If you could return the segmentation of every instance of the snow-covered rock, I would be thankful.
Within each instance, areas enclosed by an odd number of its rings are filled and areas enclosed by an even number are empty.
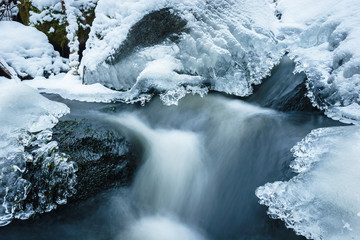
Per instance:
[[[296,233],[315,240],[330,240],[341,239],[345,240],[356,239],[360,236],[360,191],[359,187],[360,177],[360,128],[355,126],[315,129],[292,149],[295,159],[291,164],[293,171],[299,174],[287,182],[280,182],[268,183],[258,188],[256,192],[261,204],[268,206],[268,213],[270,217],[284,220],[288,228],[293,228]]]
[[[82,64],[85,83],[100,82],[106,86],[127,92],[120,97],[127,102],[133,99],[149,99],[152,95],[141,94],[154,90],[161,93],[177,92],[180,86],[204,87],[240,96],[246,96],[252,94],[252,84],[259,84],[287,49],[291,58],[297,63],[296,72],[304,71],[308,78],[307,84],[308,96],[314,105],[325,112],[331,118],[345,122],[357,123],[360,119],[359,102],[360,52],[356,50],[360,35],[360,31],[357,26],[360,21],[359,15],[360,5],[358,1],[350,0],[339,1],[333,0],[321,0],[314,3],[309,0],[280,0],[273,4],[269,1],[201,1],[169,1],[161,0],[145,1],[141,0],[131,1],[100,0],[96,9],[96,17],[92,28]],[[159,35],[156,30],[166,25],[168,32],[161,30]],[[173,84],[164,89],[164,82]],[[281,21],[276,20],[276,14],[281,15]],[[167,26],[166,21],[171,23],[174,28]]]
[[[75,76],[70,73],[65,74],[63,73],[55,76],[52,76],[47,79],[43,77],[38,77],[30,81],[24,81],[24,83],[34,88],[37,88],[40,92],[45,93],[49,93],[58,94],[64,98],[68,99],[89,102],[110,102],[114,101],[118,98],[119,92],[105,87],[99,83],[91,84],[87,85],[83,85],[81,80],[79,76]]]
[[[57,123],[59,117],[69,112],[69,108],[63,104],[51,101],[42,96],[35,90],[18,81],[10,80],[0,76],[0,226],[8,224],[15,218],[22,219],[26,219],[36,212],[50,211],[55,208],[57,204],[62,204],[66,203],[67,197],[71,196],[75,191],[74,186],[76,182],[76,168],[72,162],[67,161],[67,156],[57,151],[57,142],[51,141],[52,133],[49,129]]]
[[[268,1],[229,0],[223,1],[187,0],[177,1],[159,0],[147,1],[143,0],[131,1],[100,0],[95,11],[96,15],[90,34],[82,63],[85,83],[100,82],[106,86],[125,91],[130,90],[121,97],[125,101],[147,98],[142,94],[153,90],[169,95],[173,92],[178,92],[179,87],[194,86],[202,88],[206,86],[212,89],[240,96],[246,96],[252,94],[252,85],[260,83],[262,79],[269,74],[271,69],[280,59],[284,50],[275,38],[277,34],[277,20],[273,13],[273,5]],[[176,94],[169,98],[174,99],[182,94]]]
[[[0,30],[1,34],[0,39],[0,54],[4,61],[14,69],[19,77],[27,78],[28,77],[32,78],[36,76],[40,76],[60,73],[69,70],[66,61],[60,57],[59,53],[55,51],[48,41],[47,36],[33,27],[25,26],[16,22],[0,21]]]
[[[297,72],[304,71],[308,78],[307,84],[308,92],[308,96],[314,105],[320,109],[325,110],[325,114],[331,118],[345,122],[360,123],[360,52],[358,47],[360,40],[360,17],[359,13],[360,9],[360,2],[356,0],[320,0],[315,2],[310,0],[277,0],[277,11],[282,14],[281,17],[280,33],[278,37],[288,46],[289,56],[295,60],[297,64]]]

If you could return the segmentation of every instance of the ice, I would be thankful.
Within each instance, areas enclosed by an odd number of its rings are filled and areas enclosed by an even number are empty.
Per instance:
[[[74,72],[77,76],[78,74],[79,58],[79,42],[77,34],[76,34],[79,28],[77,20],[82,15],[81,11],[77,8],[76,9],[75,2],[77,1],[71,0],[66,0],[62,2],[64,2],[64,6],[66,10],[66,22],[67,20],[66,28],[67,36],[66,36],[69,41],[68,45],[70,53],[69,57],[69,61],[70,71]]]
[[[51,77],[47,79],[43,77],[38,77],[30,81],[24,81],[24,83],[34,88],[37,88],[40,92],[58,94],[64,98],[74,100],[89,102],[110,102],[114,101],[119,98],[119,92],[107,88],[98,83],[94,84],[87,85],[83,85],[81,79],[77,76],[72,75],[70,72],[66,74],[60,74]]]
[[[85,83],[101,82],[105,86],[128,92],[121,97],[127,102],[135,101],[147,94],[153,90],[157,93],[164,94],[179,91],[178,88],[186,88],[190,86],[206,87],[210,89],[240,96],[246,96],[252,94],[252,85],[259,84],[264,77],[270,74],[270,70],[281,58],[284,48],[275,38],[277,31],[277,20],[273,13],[273,5],[266,1],[213,1],[195,0],[171,1],[159,0],[147,1],[143,0],[129,1],[100,0],[95,11],[96,17],[93,23],[81,66],[83,70]]]
[[[36,132],[44,130],[44,129],[53,127],[57,122],[57,118],[69,113],[69,108],[65,105],[60,103],[52,102],[39,94],[35,89],[31,88],[20,82],[0,77],[1,90],[0,93],[1,100],[0,101],[0,109],[1,113],[0,117],[2,133],[9,133],[17,129],[25,129],[31,132]]]
[[[357,239],[360,235],[360,220],[359,216],[360,206],[360,193],[358,184],[360,180],[360,128],[355,126],[315,129],[292,149],[295,159],[291,164],[291,168],[299,174],[287,182],[268,183],[256,190],[256,194],[260,200],[261,204],[268,206],[268,213],[271,217],[283,220],[289,228],[293,228],[296,233],[315,240],[325,239],[329,240],[342,239]]]
[[[288,46],[289,56],[297,62],[297,71],[304,71],[308,78],[307,86],[308,90],[308,96],[311,100],[313,105],[325,111],[325,114],[335,119],[345,122],[359,123],[360,115],[359,107],[360,99],[360,51],[357,50],[360,39],[360,30],[359,26],[360,20],[360,2],[356,0],[345,0],[341,1],[333,0],[320,0],[315,2],[310,0],[279,0],[277,3],[277,9],[281,14],[281,26],[278,38],[284,39],[283,42]],[[350,107],[352,111],[348,111]]]
[[[68,70],[66,61],[60,57],[59,53],[55,51],[48,41],[46,35],[40,32],[33,27],[28,27],[16,22],[0,21],[0,29],[1,33],[0,42],[0,49],[1,57],[9,66],[13,68],[19,77],[26,78],[32,78],[36,76],[40,76],[60,73]]]
[[[63,202],[76,191],[74,188],[76,181],[76,166],[71,162],[67,161],[68,157],[57,150],[57,142],[51,141],[52,133],[49,129],[55,125],[60,117],[69,112],[69,108],[63,104],[51,101],[40,95],[36,90],[29,87],[19,81],[11,80],[0,77],[0,167],[1,171],[0,178],[0,226],[10,223],[13,218],[23,219],[27,219],[36,212],[46,212],[55,208],[57,204],[54,201],[58,200],[58,204]]]
[[[267,0],[254,1],[246,0],[237,1],[173,0],[122,0],[98,0],[65,1],[72,7],[68,17],[62,12],[61,0],[32,0],[33,5],[42,11],[38,13],[32,12],[30,19],[31,24],[55,19],[61,23],[68,21],[68,36],[73,54],[70,56],[71,66],[76,68],[79,60],[77,54],[78,42],[74,34],[78,25],[70,18],[71,14],[81,18],[79,9],[96,6],[95,17],[80,69],[85,84],[100,83],[110,88],[122,91],[117,100],[133,103],[139,101],[143,103],[149,100],[155,94],[159,94],[166,105],[175,104],[187,93],[194,93],[191,89],[195,88],[213,90],[239,96],[247,96],[252,94],[252,86],[260,83],[287,50],[289,57],[296,61],[296,72],[304,71],[307,76],[307,94],[313,105],[324,111],[327,116],[346,123],[359,123],[360,115],[360,52],[356,50],[360,38],[359,21],[360,2],[356,0],[320,0],[315,3],[309,0],[279,0],[274,3]],[[0,26],[9,37],[1,37],[0,44],[5,51],[4,60],[23,77],[39,75],[51,73],[57,73],[67,67],[58,61],[58,56],[52,56],[54,63],[41,63],[39,67],[34,67],[35,59],[30,47],[23,50],[8,47],[8,45],[19,46],[5,41],[14,38],[12,34],[21,35],[10,25],[15,23],[2,23]],[[18,58],[13,60],[5,54]],[[19,56],[31,59],[19,59]]]

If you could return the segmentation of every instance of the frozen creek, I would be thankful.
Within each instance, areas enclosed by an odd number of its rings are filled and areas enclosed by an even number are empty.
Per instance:
[[[317,112],[298,111],[284,112],[273,110],[286,104],[296,86],[265,87],[275,80],[271,78],[264,83],[265,89],[258,89],[259,94],[255,94],[245,101],[212,93],[204,98],[188,95],[180,101],[178,106],[164,106],[158,97],[154,99],[144,107],[124,104],[94,104],[63,100],[70,108],[72,115],[91,116],[115,128],[135,145],[141,155],[142,164],[137,171],[135,178],[129,187],[117,188],[102,193],[85,201],[60,208],[54,212],[38,216],[33,219],[25,221],[16,221],[0,229],[0,234],[3,239],[120,239],[128,240],[157,239],[303,239],[290,230],[286,229],[281,221],[268,219],[266,208],[260,205],[254,193],[257,188],[267,183],[280,180],[287,181],[296,175],[288,168],[293,158],[290,149],[312,130],[317,128],[338,125],[338,123],[328,119]],[[273,74],[280,86],[292,71],[293,65],[285,62]],[[303,81],[303,76],[297,75],[292,79],[299,82]],[[290,106],[282,106],[291,110]],[[259,105],[271,107],[265,108]]]
[[[356,0],[320,0],[315,2],[308,0],[280,0],[274,1],[228,0],[215,1],[199,0],[99,0],[80,68],[84,82],[67,72],[67,61],[54,52],[45,35],[33,28],[16,23],[1,22],[0,61],[22,79],[36,77],[30,81],[0,79],[0,239],[285,239],[297,239],[295,233],[314,240],[360,239],[360,194],[358,184],[360,180],[360,127],[344,126],[325,117],[347,124],[359,125],[360,116],[360,55],[357,47],[360,37],[358,25],[360,2]],[[99,104],[75,101],[143,103],[145,107],[117,103]],[[56,3],[53,9],[61,7],[61,1],[32,1],[39,5]],[[33,19],[52,19],[49,15],[35,15]],[[46,94],[60,94],[42,96],[27,84]],[[51,74],[49,80],[41,76]],[[226,98],[219,93],[233,95]],[[82,0],[75,3],[98,0]]]

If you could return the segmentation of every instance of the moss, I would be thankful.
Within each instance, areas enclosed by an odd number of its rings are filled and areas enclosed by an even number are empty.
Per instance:
[[[50,22],[45,21],[42,23],[36,24],[35,27],[47,35],[50,43],[54,46],[54,49],[60,52],[61,56],[66,57],[70,56],[69,55],[68,40],[66,37],[67,33],[66,32],[66,25],[65,23],[61,24],[58,20],[53,20]],[[49,31],[52,27],[53,31]]]
[[[68,57],[69,54],[68,41],[66,37],[66,24],[54,19],[51,22],[45,21],[41,23],[39,22],[33,25],[39,30],[44,33],[48,37],[49,41],[54,47],[54,49],[60,52],[61,56]],[[20,4],[18,5],[20,18],[24,25],[30,25],[30,12],[40,13],[41,11],[35,7],[31,4],[30,0],[20,0]],[[65,14],[61,12],[56,11],[49,13],[60,14]],[[53,27],[54,31],[48,31]]]
[[[59,51],[61,56],[68,58],[70,51],[68,45],[69,42],[66,36],[67,35],[66,28],[66,21],[61,21],[54,19],[51,21],[45,21],[34,24],[34,28],[35,27],[42,32],[48,37],[49,41],[54,47],[55,50]],[[84,26],[91,26],[95,17],[95,7],[92,8],[82,9],[82,20],[78,18],[79,28],[77,33],[80,46],[80,58],[81,60],[83,50],[85,49],[85,44],[89,37],[90,28]],[[26,25],[30,25],[30,12],[40,13],[41,11],[32,5],[30,0],[20,0],[19,9],[19,14],[22,22]],[[65,20],[65,13],[46,9],[50,11],[50,15],[54,14],[58,14],[63,15]],[[48,30],[53,29],[52,32]]]
[[[95,7],[87,9],[86,10],[82,12],[84,20],[79,20],[79,29],[77,33],[79,42],[79,53],[80,61],[82,58],[82,53],[85,49],[86,41],[88,40],[90,31],[90,27],[82,27],[88,25],[88,26],[92,26],[92,24],[95,18]]]
[[[85,28],[82,27],[81,24],[91,26],[95,18],[95,6],[94,8],[90,8],[85,11],[83,11],[83,14],[84,20],[79,22],[81,23],[79,29],[78,34],[79,41],[82,42],[82,41],[86,42],[89,36],[90,30],[90,28],[89,27]]]

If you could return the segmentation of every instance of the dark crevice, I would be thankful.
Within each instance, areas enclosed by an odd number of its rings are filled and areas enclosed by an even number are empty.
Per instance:
[[[310,112],[319,111],[317,108],[313,107],[311,102],[307,95],[307,89],[306,84],[307,78],[304,73],[299,73],[293,74],[295,67],[295,63],[286,56],[284,56],[279,65],[275,66],[272,71],[270,76],[268,78],[264,79],[261,85],[254,86],[254,93],[244,100],[258,104],[263,107],[273,108],[273,109],[286,112],[293,111],[306,111]]]

